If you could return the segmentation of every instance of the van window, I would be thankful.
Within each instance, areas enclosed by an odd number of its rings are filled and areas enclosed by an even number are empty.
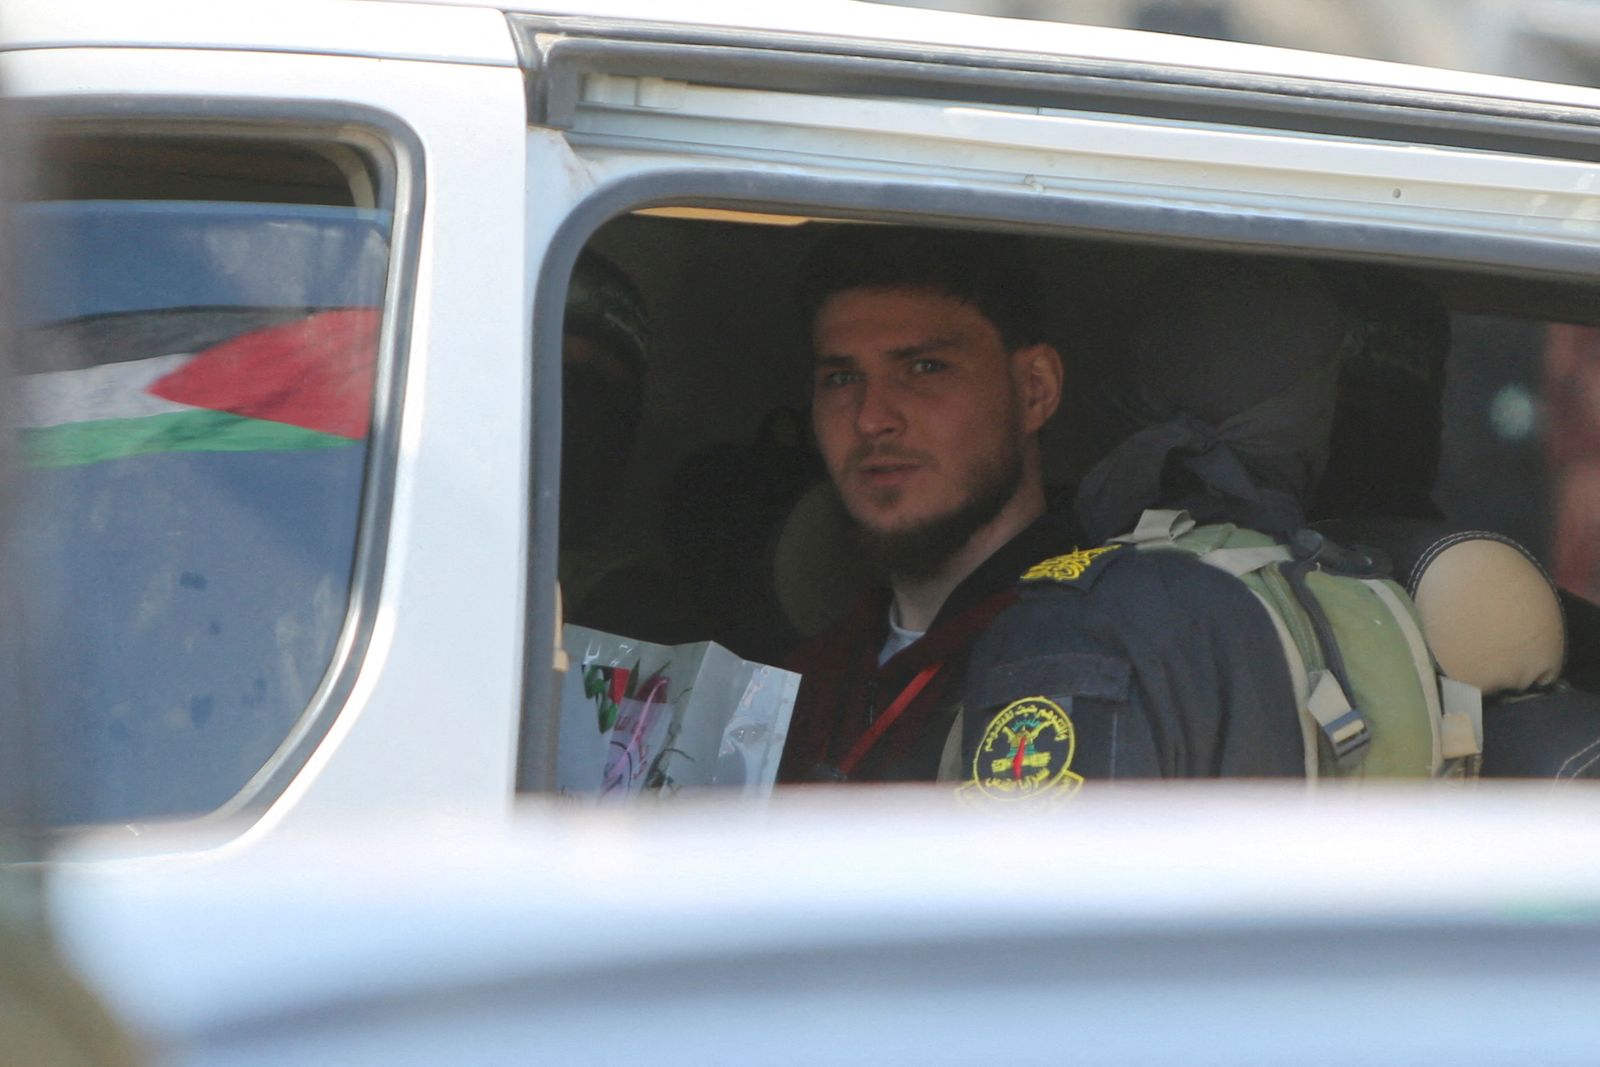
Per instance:
[[[849,222],[748,211],[653,207],[612,220],[589,242],[637,283],[653,322],[643,416],[632,452],[602,479],[612,488],[610,526],[637,553],[640,543],[671,564],[682,625],[674,640],[714,639],[749,658],[772,662],[849,607],[864,578],[849,548],[820,541],[806,492],[823,479],[809,436],[806,341],[791,309],[796,267],[824,229]],[[1600,359],[1591,288],[1432,267],[1312,259],[1342,296],[1372,364],[1364,380],[1349,373],[1336,432],[1334,464],[1312,519],[1407,516],[1503,533],[1527,545],[1569,591],[1591,601],[1600,596],[1600,567],[1592,559],[1597,420],[1581,399]],[[1096,408],[1096,380],[1122,357],[1142,283],[1179,253],[1176,247],[1039,234],[1029,239],[1030,252],[1050,294],[1050,335],[1068,361],[1064,404],[1044,437],[1048,482],[1068,488],[1109,448]],[[1571,669],[1582,677],[1592,672],[1588,649],[1577,649]]]
[[[42,822],[55,825],[200,814],[222,806],[264,768],[307,709],[331,661],[346,616],[371,416],[392,218],[377,205],[362,157],[343,144],[143,132],[47,138],[40,198],[20,206],[16,235],[30,273],[21,295],[22,371],[10,387],[9,412],[19,431],[18,553],[29,576],[21,615]]]

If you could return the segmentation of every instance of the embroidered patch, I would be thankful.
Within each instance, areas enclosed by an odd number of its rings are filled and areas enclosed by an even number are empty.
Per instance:
[[[1047,794],[1070,795],[1082,785],[1084,779],[1070,770],[1075,750],[1075,731],[1069,716],[1058,704],[1043,697],[1030,697],[1012,702],[993,718],[979,742],[972,767],[972,785],[981,795],[1000,800],[1020,800]]]
[[[1120,544],[1112,544],[1090,549],[1079,549],[1069,553],[1047,559],[1033,566],[1021,576],[1023,581],[1041,581],[1072,582],[1082,577],[1097,558],[1124,546]]]

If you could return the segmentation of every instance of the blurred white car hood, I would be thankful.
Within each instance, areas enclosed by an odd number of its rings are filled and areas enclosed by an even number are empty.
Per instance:
[[[1049,1003],[1063,981],[1124,998],[1093,1008],[1083,989],[1068,999],[1096,1019],[1119,1041],[1150,1032],[1114,1025],[1117,1003],[1149,1010],[1147,984],[1179,982],[1170,1012],[1225,994],[1236,975],[1203,971],[1219,944],[1251,957],[1254,995],[1295,996],[1307,979],[1353,981],[1380,1005],[1393,994],[1352,969],[1351,946],[1415,944],[1409,981],[1433,972],[1539,991],[1526,973],[1436,959],[1439,944],[1481,954],[1485,945],[1600,944],[1600,808],[1589,791],[1540,788],[1305,791],[1264,785],[1123,787],[1052,808],[975,807],[935,793],[863,789],[782,796],[767,809],[695,801],[613,811],[529,804],[510,827],[417,818],[270,844],[130,860],[102,859],[92,839],[67,850],[52,871],[51,902],[68,955],[134,1025],[172,1048],[227,1048],[283,1038],[315,1019],[320,1041],[359,1023],[367,1037],[452,1004],[478,997],[471,1034],[529,1025],[551,1055],[581,1052],[619,996],[641,1019],[690,1021],[754,995],[766,1006],[735,1014],[745,1042],[771,1036],[777,1060],[913,1047],[952,1051],[959,1019],[924,1018],[929,995],[992,1012],[996,963]],[[760,1023],[761,1011],[803,1000],[818,1017],[800,1031],[811,1041],[843,1041],[854,1024],[837,1012],[862,997],[886,997],[874,1034],[906,1013],[925,1020],[896,1047],[863,1040],[813,1048]],[[606,1040],[702,1062],[702,1053],[648,1027]],[[1600,961],[1577,973],[1545,952],[1543,967],[1586,998],[1600,988]],[[588,983],[601,990],[593,1020],[556,1003]],[[1098,969],[1143,960],[1109,986],[1093,981]],[[1144,1047],[1089,1045],[1119,1059]],[[1400,1015],[1420,1038],[1431,1033],[1420,1016]],[[529,1037],[497,1047],[527,1055]],[[1209,1017],[1222,1026],[1228,1010],[1212,1004]]]

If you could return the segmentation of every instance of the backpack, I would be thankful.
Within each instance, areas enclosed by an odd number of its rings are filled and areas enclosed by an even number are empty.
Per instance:
[[[1482,750],[1482,696],[1476,688],[1441,675],[1423,636],[1415,606],[1402,587],[1385,577],[1387,565],[1341,547],[1310,530],[1301,530],[1288,545],[1260,532],[1227,524],[1197,525],[1185,511],[1146,511],[1133,531],[1113,540],[1147,550],[1184,551],[1240,579],[1266,608],[1277,630],[1294,686],[1304,738],[1307,778],[1476,778]]]

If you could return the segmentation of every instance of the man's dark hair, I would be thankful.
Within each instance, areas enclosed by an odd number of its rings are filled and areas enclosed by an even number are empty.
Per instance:
[[[957,231],[871,226],[845,226],[823,238],[803,262],[797,292],[801,322],[807,333],[822,305],[835,294],[856,289],[912,289],[941,293],[973,306],[996,327],[1008,351],[1043,340],[1040,287],[1020,240],[1000,235]]]

